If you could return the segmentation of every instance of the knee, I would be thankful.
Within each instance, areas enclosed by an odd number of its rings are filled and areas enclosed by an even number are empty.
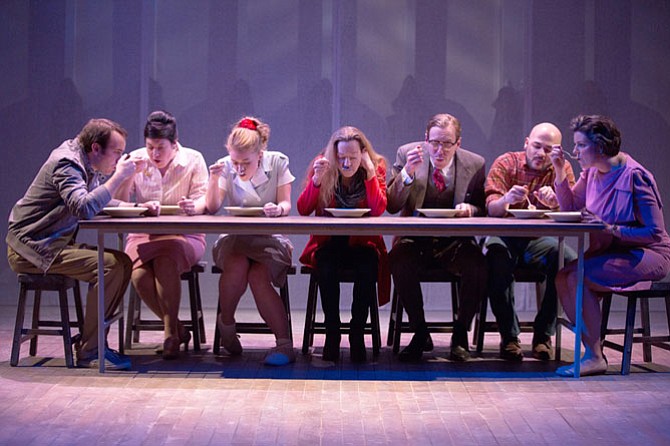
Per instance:
[[[491,276],[497,276],[505,274],[512,274],[515,264],[508,249],[501,245],[495,244],[487,247],[487,252],[485,258],[488,269],[497,273],[495,274],[491,274]]]
[[[109,251],[104,253],[104,258],[105,272],[118,273],[122,273],[126,277],[130,278],[132,271],[133,263],[129,256],[123,252],[119,251]]]
[[[164,256],[160,256],[155,258],[152,262],[154,263],[154,269],[164,271],[166,270],[175,272],[175,274],[178,274],[177,268],[177,264],[172,258]]]
[[[153,271],[144,266],[136,269],[132,270],[131,277],[133,284],[136,288],[139,287],[148,282],[153,282],[154,278]]]
[[[566,263],[576,261],[578,258],[577,254],[573,249],[568,246],[565,246],[564,253],[564,258]]]
[[[241,296],[246,290],[248,282],[247,281],[246,276],[242,277],[237,275],[224,272],[219,279],[219,296]]]
[[[403,274],[407,274],[408,270],[417,270],[419,267],[419,263],[418,258],[413,250],[406,244],[398,244],[389,252],[389,264],[392,275]]]
[[[267,286],[271,281],[270,273],[268,269],[265,265],[258,263],[253,263],[249,269],[248,274],[248,281],[252,289],[259,286]]]
[[[480,272],[485,272],[488,268],[486,258],[479,247],[476,245],[467,243],[469,244],[464,244],[459,248],[457,260],[462,265],[464,270],[472,270]]]
[[[568,273],[566,269],[565,268],[557,272],[555,279],[555,284],[557,288],[564,288],[567,284],[568,277]]]

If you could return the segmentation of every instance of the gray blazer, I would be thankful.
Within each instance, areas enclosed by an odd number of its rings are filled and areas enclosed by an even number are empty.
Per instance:
[[[48,159],[42,166],[26,193],[15,205],[10,213],[6,242],[17,253],[37,267],[46,272],[65,246],[73,240],[77,230],[79,220],[93,218],[105,206],[112,201],[112,196],[106,187],[96,187],[107,179],[92,170],[86,154],[77,139],[66,141],[51,153]]]
[[[429,161],[427,157],[415,172],[414,180],[410,185],[405,186],[400,173],[406,162],[408,152],[420,144],[427,155],[429,148],[427,142],[414,142],[401,146],[397,151],[396,160],[392,168],[391,177],[387,185],[387,211],[392,214],[402,211],[400,215],[407,216],[413,215],[416,209],[422,207],[425,197],[429,176]],[[485,162],[484,157],[459,147],[455,154],[456,181],[454,195],[454,205],[461,203],[467,203],[476,207],[475,216],[482,216],[486,214],[485,205],[484,183],[486,178],[485,171]]]

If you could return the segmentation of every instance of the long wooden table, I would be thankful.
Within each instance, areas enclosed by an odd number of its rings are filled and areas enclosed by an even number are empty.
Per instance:
[[[597,223],[558,223],[548,219],[526,219],[479,217],[473,218],[435,218],[384,216],[378,217],[349,218],[289,216],[278,218],[199,215],[201,216],[170,216],[127,218],[98,217],[80,223],[80,228],[97,231],[98,264],[102,266],[105,243],[105,234],[138,233],[163,234],[192,233],[266,234],[373,235],[434,236],[486,236],[490,235],[526,237],[552,236],[560,238],[561,254],[565,236],[577,238],[578,270],[578,283],[576,300],[577,320],[573,328],[575,333],[575,377],[579,377],[580,371],[583,287],[585,237],[588,233],[602,230],[604,225]],[[108,324],[104,316],[104,276],[102,268],[98,268],[98,346],[105,346],[105,330]],[[104,373],[104,348],[99,348],[99,372]]]

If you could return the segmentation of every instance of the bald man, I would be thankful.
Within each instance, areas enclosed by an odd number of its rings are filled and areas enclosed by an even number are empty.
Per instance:
[[[534,322],[534,333],[532,343],[532,354],[535,359],[548,360],[552,359],[551,337],[555,332],[557,309],[557,295],[554,281],[558,267],[558,240],[551,237],[530,238],[508,237],[488,237],[485,242],[485,251],[489,269],[489,299],[501,334],[500,357],[512,361],[522,361],[523,353],[519,338],[520,328],[514,305],[514,269],[518,266],[543,272],[547,278],[544,295]],[[524,151],[508,152],[498,157],[492,165],[485,184],[486,206],[490,217],[508,217],[508,209],[527,209],[530,203],[538,209],[558,210],[559,205],[553,189],[555,174],[549,155],[553,146],[560,145],[562,137],[559,129],[551,123],[540,123],[534,127],[525,139]],[[574,173],[567,160],[565,170],[567,179],[571,186],[575,183]],[[576,258],[575,252],[566,246],[565,253],[566,262]]]

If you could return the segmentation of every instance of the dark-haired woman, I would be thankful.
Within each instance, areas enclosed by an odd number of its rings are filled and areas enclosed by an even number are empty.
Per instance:
[[[183,146],[179,143],[175,117],[164,111],[155,111],[149,115],[144,130],[145,146],[132,152],[131,157],[149,160],[144,173],[136,174],[119,198],[127,200],[132,199],[139,205],[147,207],[149,215],[158,215],[162,205],[178,205],[182,214],[188,215],[203,214],[205,207],[204,199],[208,178],[207,166],[200,152]],[[126,252],[133,261],[132,283],[141,299],[164,323],[164,340],[162,356],[165,360],[177,358],[181,343],[188,344],[191,335],[178,320],[181,295],[180,275],[187,271],[202,258],[206,245],[205,234],[166,235],[136,234],[132,233],[127,235]]]
[[[580,115],[572,120],[574,147],[573,152],[582,168],[580,178],[571,189],[567,183],[562,149],[555,146],[550,155],[556,172],[556,195],[563,211],[581,210],[588,220],[604,222],[606,228],[600,233],[592,233],[585,261],[583,304],[584,325],[582,339],[585,349],[580,366],[581,376],[603,373],[608,369],[600,341],[601,312],[599,300],[602,296],[623,289],[641,289],[649,286],[649,281],[661,279],[670,271],[670,239],[665,229],[660,194],[653,175],[629,155],[620,151],[621,133],[610,118],[597,115]],[[574,322],[576,318],[575,301],[577,285],[576,261],[569,263],[557,276],[556,284],[559,297],[568,317]],[[573,376],[573,365],[558,368],[557,375]]]

